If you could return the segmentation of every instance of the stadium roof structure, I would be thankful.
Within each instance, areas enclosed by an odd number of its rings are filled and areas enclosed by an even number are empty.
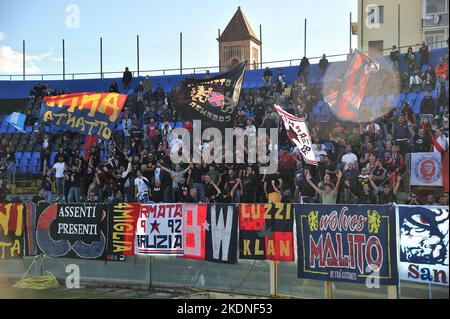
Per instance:
[[[257,37],[246,17],[239,6],[237,10],[223,32],[217,40],[222,42],[225,41],[253,40],[256,44],[261,44],[260,40]]]

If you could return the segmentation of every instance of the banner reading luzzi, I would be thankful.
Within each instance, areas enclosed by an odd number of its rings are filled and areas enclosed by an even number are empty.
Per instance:
[[[97,137],[105,140],[109,140],[112,134],[114,124],[118,118],[126,101],[127,95],[115,93],[76,93],[57,96],[48,96],[44,98],[41,107],[41,118],[42,122],[62,127],[66,130],[77,132],[83,135],[87,135]]]
[[[239,239],[240,259],[264,259],[286,261],[294,261],[293,242],[293,221],[294,217],[292,204],[285,204],[279,203],[277,204],[243,204],[239,205]]]
[[[427,207],[411,206],[397,206],[398,216],[398,222],[399,262],[399,277],[403,280],[414,281],[428,284],[449,285],[449,208],[442,206],[431,206]]]
[[[18,258],[23,257],[25,241],[25,227],[24,229],[25,221],[25,208],[24,204],[0,204],[0,259]]]
[[[357,283],[364,283],[377,281],[381,284],[392,285],[398,283],[398,275],[396,261],[395,214],[393,206],[353,205],[349,206],[335,205],[305,205],[297,204],[295,208],[297,231],[298,259],[298,277],[331,281],[341,281]]]
[[[137,222],[135,241],[135,253],[149,255],[174,255],[179,256],[183,255],[183,204],[148,204],[146,205],[140,205],[140,210]]]

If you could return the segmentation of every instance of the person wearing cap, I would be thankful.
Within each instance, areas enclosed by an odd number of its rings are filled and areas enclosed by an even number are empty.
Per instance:
[[[338,192],[339,190],[340,181],[342,176],[342,172],[338,171],[336,175],[337,175],[337,182],[335,187],[330,183],[324,183],[323,186],[324,189],[322,190],[315,185],[311,180],[311,176],[309,172],[307,174],[307,180],[308,182],[315,191],[319,194],[320,194],[321,203],[324,204],[336,204]]]

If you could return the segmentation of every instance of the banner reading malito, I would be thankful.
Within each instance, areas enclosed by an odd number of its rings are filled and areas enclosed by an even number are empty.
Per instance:
[[[377,282],[384,285],[393,285],[398,283],[395,228],[395,212],[393,206],[358,205],[345,206],[339,205],[308,205],[296,204],[295,208],[297,231],[298,261],[298,277],[328,281],[339,281],[357,283]]]
[[[25,227],[25,204],[14,204],[10,203],[8,204],[0,204],[0,259],[20,258],[24,255],[25,243],[25,236],[26,232]]]
[[[214,77],[203,79],[185,79],[177,90],[174,102],[177,112],[183,119],[202,120],[204,124],[214,127],[234,127],[237,106],[243,81],[246,63],[243,62],[230,71]]]
[[[114,125],[120,114],[126,101],[127,95],[115,93],[76,93],[56,96],[48,96],[44,98],[41,107],[40,118],[43,123],[51,124],[62,127],[66,130],[77,132],[81,134],[96,137],[105,140],[109,140],[112,134]]]
[[[413,281],[427,284],[442,285],[449,285],[449,206],[397,206],[398,218],[398,225],[399,259],[399,276],[401,280]]]
[[[284,261],[294,261],[293,234],[293,220],[294,218],[293,205],[289,204],[277,203],[279,204],[243,204],[239,205],[239,241],[240,259],[264,259]]]
[[[183,204],[147,204],[145,205],[140,205],[140,210],[137,222],[135,241],[135,253],[146,255],[172,255],[179,256],[183,255],[183,212],[184,214]]]
[[[137,203],[120,203],[113,205],[109,205],[108,214],[108,255],[134,255],[135,251],[134,247],[135,241],[135,234],[137,219],[139,213],[140,205]]]

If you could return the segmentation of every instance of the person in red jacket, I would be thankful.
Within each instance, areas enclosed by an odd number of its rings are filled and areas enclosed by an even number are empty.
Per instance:
[[[445,59],[443,58],[441,58],[438,67],[437,65],[435,70],[436,78],[438,79],[443,75],[447,80],[448,66],[445,62]]]

